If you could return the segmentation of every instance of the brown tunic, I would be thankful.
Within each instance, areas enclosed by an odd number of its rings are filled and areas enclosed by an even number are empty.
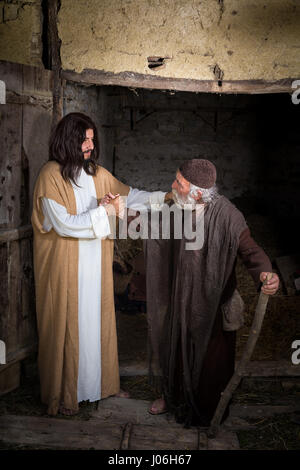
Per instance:
[[[232,375],[234,367],[235,331],[224,331],[221,307],[230,300],[236,288],[235,269],[237,255],[240,254],[258,287],[260,271],[271,271],[271,265],[268,258],[251,237],[243,216],[225,197],[221,196],[205,208],[205,233],[203,247],[199,250],[185,251],[184,247],[186,240],[146,240],[147,282],[147,307],[149,330],[150,374],[153,384],[160,386],[168,405],[169,409],[173,410],[178,420],[183,422],[187,425],[194,424],[208,425],[223,391]]]
[[[55,415],[61,402],[68,409],[78,410],[77,389],[79,348],[78,343],[78,239],[69,237],[61,237],[52,229],[49,233],[43,230],[44,215],[42,210],[41,197],[49,198],[66,207],[68,214],[76,215],[76,202],[72,185],[62,178],[59,164],[52,161],[45,164],[41,170],[35,186],[33,204],[32,223],[34,231],[34,266],[36,293],[36,306],[39,341],[39,351],[38,358],[42,401],[48,405],[48,413]],[[101,314],[101,353],[102,361],[101,394],[103,398],[119,392],[119,374],[115,316],[112,266],[113,260],[113,239],[102,239]],[[120,182],[106,170],[99,166],[94,180],[98,200],[109,192],[127,196],[129,187]]]

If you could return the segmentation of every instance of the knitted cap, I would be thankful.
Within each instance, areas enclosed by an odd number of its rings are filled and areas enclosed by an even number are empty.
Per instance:
[[[205,189],[210,188],[215,184],[216,180],[216,169],[213,163],[208,160],[204,159],[193,159],[185,161],[180,167],[179,170],[182,176],[189,182],[201,188]]]

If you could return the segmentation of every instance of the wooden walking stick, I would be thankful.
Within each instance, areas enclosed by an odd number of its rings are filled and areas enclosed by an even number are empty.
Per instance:
[[[209,428],[208,433],[208,437],[215,437],[225,410],[233,394],[245,373],[245,367],[250,359],[254,349],[261,330],[262,325],[269,297],[270,296],[260,291],[258,302],[256,308],[254,317],[247,343],[241,359],[230,381],[222,394]],[[272,278],[272,273],[268,273],[267,277],[263,283],[264,284]]]

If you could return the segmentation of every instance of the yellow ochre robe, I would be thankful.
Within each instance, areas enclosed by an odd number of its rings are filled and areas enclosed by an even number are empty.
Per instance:
[[[48,414],[56,415],[61,402],[67,409],[78,410],[77,389],[78,365],[79,353],[78,334],[78,238],[61,237],[53,230],[46,232],[43,227],[44,217],[42,206],[42,198],[50,199],[65,207],[69,214],[76,215],[76,202],[73,187],[62,178],[59,164],[51,160],[42,168],[35,186],[33,205],[32,222],[34,233],[34,266],[36,290],[36,305],[39,341],[39,353],[38,357],[42,402],[48,404]],[[106,238],[101,240],[101,264],[102,268],[101,289],[101,399],[116,394],[120,389],[113,283],[113,240]],[[122,196],[127,196],[131,188],[119,181],[105,169],[99,166],[96,174],[93,178],[98,201],[109,191],[114,194],[118,193]]]

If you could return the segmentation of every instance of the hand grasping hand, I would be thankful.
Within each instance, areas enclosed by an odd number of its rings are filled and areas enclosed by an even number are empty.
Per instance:
[[[119,194],[114,195],[110,192],[109,192],[101,199],[100,204],[104,206],[108,215],[115,215],[120,218],[123,218],[124,216],[125,203],[122,197],[121,198]]]
[[[99,205],[104,205],[109,204],[110,200],[110,198],[107,194],[102,198],[100,200]]]

